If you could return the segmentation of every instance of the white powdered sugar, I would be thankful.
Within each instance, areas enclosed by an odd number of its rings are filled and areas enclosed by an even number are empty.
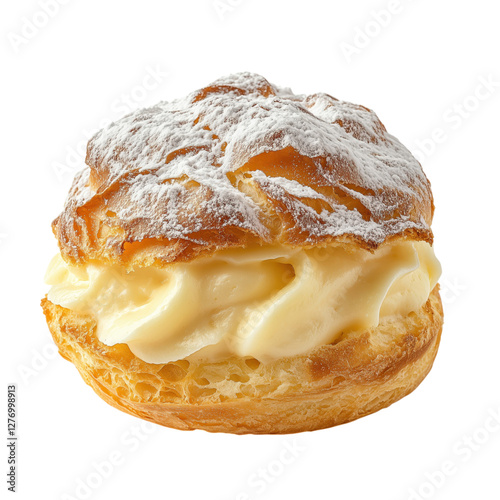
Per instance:
[[[261,76],[249,73],[239,73],[218,80],[209,86],[180,99],[133,112],[100,131],[89,141],[86,162],[89,167],[77,176],[60,223],[76,218],[78,209],[97,199],[115,213],[113,223],[126,229],[126,241],[140,241],[145,238],[182,239],[204,244],[200,231],[234,228],[253,233],[266,242],[270,237],[259,206],[249,195],[241,191],[230,174],[245,172],[270,200],[279,216],[292,215],[297,230],[304,232],[303,241],[318,241],[322,238],[350,234],[373,244],[381,243],[387,236],[412,229],[430,233],[431,201],[430,186],[419,164],[399,141],[387,132],[375,114],[367,108],[338,100],[326,94],[296,95],[289,89],[271,85]],[[285,150],[291,159],[286,165],[273,163],[273,158],[254,164],[257,155]],[[316,209],[306,200],[322,200],[327,208]],[[305,157],[309,163],[305,168],[301,162]]]

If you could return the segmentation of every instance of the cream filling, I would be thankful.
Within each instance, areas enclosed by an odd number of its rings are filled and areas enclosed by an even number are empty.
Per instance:
[[[302,354],[317,346],[334,342],[343,332],[360,331],[376,327],[382,318],[394,315],[405,315],[420,308],[427,300],[441,273],[440,265],[431,246],[424,242],[403,242],[383,246],[373,253],[360,249],[350,252],[341,248],[290,249],[278,247],[230,250],[222,251],[211,257],[184,263],[175,263],[163,269],[153,267],[127,272],[119,266],[87,265],[81,268],[69,265],[58,255],[51,261],[45,281],[52,286],[48,294],[49,301],[77,312],[92,314],[97,320],[97,336],[106,346],[125,342],[134,354],[146,362],[164,363],[192,356],[213,361],[232,355],[254,357],[261,361]]]

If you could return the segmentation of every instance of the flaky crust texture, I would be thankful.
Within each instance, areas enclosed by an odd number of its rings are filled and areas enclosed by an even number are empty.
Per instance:
[[[96,323],[92,317],[80,315],[44,299],[42,305],[50,330],[62,356],[74,363],[84,380],[108,403],[125,412],[162,425],[184,430],[202,429],[214,432],[269,434],[290,433],[320,429],[348,422],[386,407],[414,390],[431,369],[438,348],[443,322],[443,312],[437,284],[423,308],[404,317],[383,320],[377,328],[361,333],[343,335],[338,342],[316,348],[306,355],[280,359],[264,365],[253,358],[231,358],[219,363],[196,363],[183,360],[166,364],[149,364],[134,356],[125,343],[106,347],[95,335]]]
[[[302,247],[337,244],[354,244],[371,250],[395,236],[432,242],[433,201],[429,183],[419,164],[399,141],[388,133],[374,112],[364,107],[339,100],[327,94],[295,95],[290,90],[273,85],[261,76],[249,73],[239,73],[218,80],[184,98],[131,113],[97,133],[88,143],[86,166],[75,178],[63,212],[52,224],[64,259],[74,265],[92,261],[121,264],[130,268],[150,265],[163,266],[175,261],[186,261],[229,247],[245,247],[253,243]]]

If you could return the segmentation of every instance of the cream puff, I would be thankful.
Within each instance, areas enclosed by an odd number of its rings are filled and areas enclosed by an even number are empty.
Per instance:
[[[442,269],[434,253],[431,226],[434,208],[430,185],[418,162],[368,108],[338,100],[327,94],[297,95],[255,74],[241,73],[222,78],[182,99],[135,111],[98,132],[88,143],[85,168],[77,174],[63,210],[52,226],[61,250],[48,267],[47,281],[52,287],[41,303],[51,332],[62,356],[74,363],[85,381],[108,403],[135,416],[169,427],[238,433],[289,433],[324,428],[344,423],[384,408],[414,390],[431,369],[439,344],[443,321],[438,281]]]

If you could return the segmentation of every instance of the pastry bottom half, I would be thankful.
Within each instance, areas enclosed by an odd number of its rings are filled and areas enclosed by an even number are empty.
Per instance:
[[[424,306],[406,316],[386,318],[375,328],[368,331],[344,334],[335,343],[318,347],[306,354],[262,363],[253,358],[232,357],[217,363],[203,362],[185,359],[165,364],[146,363],[134,355],[126,344],[104,345],[96,337],[96,321],[90,316],[79,314],[43,299],[42,304],[49,328],[62,356],[74,364],[87,384],[106,402],[127,413],[158,424],[182,430],[202,429],[207,431],[243,434],[280,434],[315,430],[345,423],[385,408],[414,390],[430,371],[438,349],[443,323],[442,305],[437,284]]]

